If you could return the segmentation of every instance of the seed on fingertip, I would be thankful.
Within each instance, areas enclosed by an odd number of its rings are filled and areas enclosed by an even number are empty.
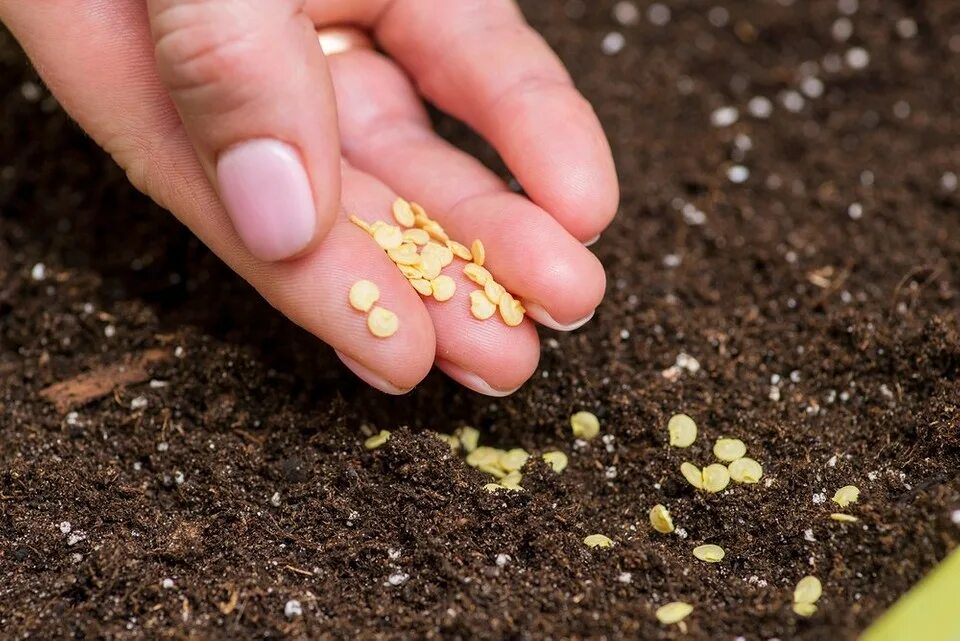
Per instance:
[[[432,282],[422,278],[417,279],[410,279],[409,281],[411,285],[417,292],[423,296],[428,297],[433,295],[433,288],[431,283]]]
[[[498,308],[502,319],[507,326],[514,327],[519,325],[523,322],[525,311],[521,303],[515,299],[508,293],[504,292],[498,303]]]
[[[404,242],[410,242],[420,246],[425,245],[430,241],[430,236],[424,230],[417,228],[403,230],[403,238]]]
[[[402,198],[397,198],[394,202],[392,208],[393,215],[398,224],[406,228],[413,227],[415,224],[415,217],[413,211],[409,202]]]
[[[484,286],[484,292],[489,300],[495,305],[498,305],[501,298],[506,292],[505,288],[491,278]]]
[[[474,263],[468,263],[463,267],[463,272],[466,277],[481,287],[485,286],[488,281],[492,280],[492,276],[488,270]]]
[[[382,307],[376,306],[369,311],[367,322],[369,331],[375,336],[381,338],[391,337],[398,330],[399,320],[395,313]]]
[[[470,306],[471,314],[479,320],[488,320],[497,310],[497,306],[492,303],[487,297],[482,290],[476,290],[470,293]]]
[[[464,245],[456,241],[450,240],[447,245],[454,255],[459,258],[466,261],[472,261],[473,257],[469,249]]]
[[[480,239],[475,239],[471,245],[470,250],[473,258],[473,262],[479,266],[483,267],[485,260],[485,247]]]
[[[421,254],[417,266],[423,272],[424,276],[427,280],[432,280],[436,278],[440,275],[442,268],[441,260],[436,255],[426,254],[427,255]]]
[[[399,266],[402,265],[416,265],[420,262],[421,258],[417,251],[417,245],[405,242],[398,247],[394,249],[387,250],[388,257]]]
[[[410,280],[417,279],[423,279],[423,272],[417,267],[413,265],[407,265],[397,264],[398,268],[405,277]]]
[[[430,282],[433,297],[439,302],[443,302],[452,298],[456,290],[456,285],[454,281],[450,276],[444,275],[439,275]]]
[[[359,280],[353,284],[349,292],[348,298],[351,306],[358,311],[367,313],[377,301],[380,295],[377,285],[371,281],[367,280]]]
[[[355,215],[350,215],[349,219],[352,223],[359,227],[369,234],[372,234],[373,232],[371,225],[366,222]]]

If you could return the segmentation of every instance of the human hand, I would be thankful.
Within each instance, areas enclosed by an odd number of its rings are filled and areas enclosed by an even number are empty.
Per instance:
[[[530,317],[555,329],[573,328],[589,317],[602,298],[606,281],[601,265],[581,243],[599,235],[616,212],[618,189],[610,151],[593,111],[572,85],[562,65],[509,0],[61,0],[45,2],[0,1],[0,18],[19,40],[61,105],[124,169],[134,185],[170,211],[282,313],[333,347],[348,367],[370,384],[392,394],[411,389],[436,365],[460,383],[483,394],[504,395],[530,377],[539,359],[538,337],[530,320],[511,328],[500,322],[479,322],[470,315],[467,296],[474,287],[454,269],[458,290],[452,301],[422,300],[381,249],[347,220],[348,213],[386,221],[397,193],[419,202],[459,241],[481,238],[487,249],[487,264],[498,280],[525,303]],[[530,198],[514,194],[491,172],[432,132],[420,96],[473,127],[497,149]],[[346,300],[349,287],[362,277],[379,284],[382,304],[400,316],[400,330],[390,339],[376,339]],[[366,28],[389,57],[362,48],[324,57],[314,28],[348,24]]]

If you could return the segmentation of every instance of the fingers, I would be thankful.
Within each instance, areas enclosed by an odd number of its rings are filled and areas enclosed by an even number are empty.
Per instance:
[[[206,173],[216,187],[240,238],[254,256],[267,261],[283,260],[304,252],[333,225],[339,201],[339,152],[335,108],[327,68],[310,19],[301,11],[302,0],[220,0],[212,3],[189,0],[148,0],[147,4],[159,75],[170,93]]]
[[[341,133],[345,152],[354,165],[381,178],[399,193],[417,200],[457,238],[468,243],[479,237],[487,247],[487,262],[498,280],[523,300],[531,316],[545,325],[562,330],[574,329],[590,319],[605,290],[605,275],[599,261],[545,211],[509,190],[476,160],[450,146],[431,131],[423,109],[408,82],[394,65],[374,52],[356,51],[332,57],[330,62],[339,106]]]

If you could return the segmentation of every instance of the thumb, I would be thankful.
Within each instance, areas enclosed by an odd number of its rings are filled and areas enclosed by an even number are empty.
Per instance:
[[[147,4],[159,75],[168,89],[206,173],[217,190],[241,240],[255,257],[268,261],[282,260],[303,253],[328,232],[339,209],[340,157],[335,100],[326,62],[316,38],[313,24],[301,10],[303,0],[147,0]]]

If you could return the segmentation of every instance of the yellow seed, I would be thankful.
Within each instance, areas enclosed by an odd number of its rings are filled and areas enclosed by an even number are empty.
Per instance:
[[[398,268],[405,277],[412,280],[415,279],[423,279],[423,273],[419,268],[412,265],[408,265],[398,264]]]
[[[495,477],[495,478],[500,479],[504,478],[507,474],[498,463],[482,463],[476,466],[477,470]]]
[[[491,482],[486,484],[483,486],[485,490],[492,493],[500,490],[507,489],[500,484]]]
[[[489,271],[475,263],[468,263],[464,265],[463,272],[466,277],[481,287],[485,286],[487,282],[491,280],[492,276]]]
[[[688,482],[697,489],[703,489],[703,472],[699,467],[688,462],[683,462],[680,467],[681,472]]]
[[[657,531],[661,533],[668,534],[674,532],[674,526],[671,515],[665,506],[661,504],[657,504],[649,511],[649,519],[652,527]]]
[[[498,465],[501,450],[486,446],[479,446],[469,452],[466,458],[467,464],[474,467],[481,465]]]
[[[454,257],[452,251],[446,246],[438,244],[434,241],[429,241],[423,248],[421,252],[422,255],[429,255],[436,256],[439,260],[441,267],[445,267],[452,263]]]
[[[487,282],[484,286],[484,292],[487,297],[494,305],[498,304],[501,298],[506,292],[505,288],[491,278]]]
[[[792,605],[793,612],[802,617],[811,617],[817,610],[817,606],[812,603],[798,602]]]
[[[349,219],[352,223],[359,227],[369,234],[372,234],[373,230],[370,224],[355,215],[350,215]]]
[[[470,293],[470,306],[471,314],[476,318],[480,320],[487,320],[497,311],[497,307],[489,300],[482,290],[476,290]]]
[[[753,484],[758,482],[763,474],[762,466],[756,461],[748,457],[744,457],[734,461],[729,464],[728,469],[731,479],[738,483]]]
[[[473,257],[473,262],[479,266],[483,266],[485,259],[485,249],[481,240],[475,239],[471,245],[470,250]]]
[[[403,243],[399,248],[387,250],[388,257],[398,265],[405,265],[409,266],[416,265],[420,262],[421,258],[417,251],[417,246],[412,243]]]
[[[380,295],[377,285],[371,281],[367,280],[359,280],[353,284],[349,292],[348,298],[351,306],[355,309],[362,312],[368,312],[377,301]]]
[[[431,296],[433,293],[431,282],[425,279],[420,278],[418,279],[411,279],[409,282],[417,292],[423,296]]]
[[[717,563],[723,560],[725,552],[720,546],[712,544],[706,544],[695,547],[693,551],[693,555],[700,560],[709,563]]]
[[[713,450],[714,455],[720,460],[728,463],[744,457],[746,453],[747,449],[742,440],[729,438],[721,438],[716,441]]]
[[[466,261],[472,261],[472,255],[469,249],[464,245],[456,241],[450,240],[447,245],[454,255],[459,258]]]
[[[543,454],[542,457],[545,462],[550,465],[554,472],[559,473],[563,471],[568,466],[568,457],[564,452],[558,451],[550,451]]]
[[[583,541],[586,546],[593,548],[608,548],[613,546],[613,541],[607,536],[600,534],[592,534],[585,537]]]
[[[832,499],[832,500],[843,509],[852,503],[856,503],[859,499],[860,489],[852,485],[848,485],[838,489]]]
[[[804,577],[796,584],[793,595],[793,599],[795,603],[814,603],[822,596],[822,585],[819,579],[813,575],[809,575]]]
[[[669,434],[670,445],[674,447],[687,448],[696,440],[697,434],[697,426],[691,417],[685,414],[676,414],[670,418],[667,425]]]
[[[514,327],[519,325],[523,322],[525,310],[520,302],[512,297],[509,293],[504,292],[499,301],[498,308],[502,319],[507,326]]]
[[[390,439],[391,433],[386,430],[381,430],[379,433],[366,439],[364,442],[364,447],[369,450],[375,449],[383,445]]]
[[[730,481],[730,474],[727,467],[718,463],[707,465],[703,470],[703,489],[712,493],[720,492],[728,486]]]
[[[523,448],[515,448],[503,453],[499,459],[499,465],[505,470],[509,472],[520,470],[529,458],[529,454]]]
[[[852,523],[857,522],[859,519],[855,516],[843,513],[831,513],[830,518],[834,520],[839,522]]]
[[[426,254],[421,254],[417,265],[424,275],[427,280],[432,280],[436,278],[440,275],[442,268],[441,260],[436,255]]]
[[[397,198],[394,202],[392,208],[392,212],[395,219],[402,227],[413,227],[415,223],[415,217],[411,207],[410,203],[402,198]]]
[[[457,452],[461,445],[459,440],[455,436],[441,433],[433,433],[434,436],[440,440],[448,444],[452,452]]]
[[[435,221],[429,220],[422,227],[430,236],[431,238],[445,243],[450,240],[447,234],[440,224]]]
[[[590,440],[594,438],[598,435],[600,428],[600,424],[598,419],[593,413],[586,411],[579,411],[572,415],[570,419],[573,435],[577,438],[585,440]]]
[[[415,202],[410,202],[410,206],[416,220],[416,225],[422,225],[421,221],[425,222],[431,220],[429,216],[425,210],[422,206]]]
[[[374,239],[381,248],[385,250],[397,249],[403,242],[403,235],[400,228],[392,225],[385,225],[375,226],[373,234]]]
[[[477,449],[480,435],[478,430],[469,426],[464,426],[455,430],[454,435],[459,441],[466,452],[470,453]]]
[[[522,490],[520,483],[522,480],[522,474],[518,471],[512,471],[505,475],[499,482],[503,487],[509,490]]]
[[[688,616],[694,609],[692,605],[682,602],[672,602],[662,606],[656,610],[655,617],[663,624],[675,624],[680,622]]]
[[[423,230],[418,228],[413,228],[404,230],[403,235],[404,242],[409,242],[418,245],[425,245],[429,242],[430,238],[429,234]]]
[[[368,329],[374,336],[382,338],[390,337],[398,330],[399,320],[395,313],[379,306],[375,306],[370,311],[367,320]]]
[[[444,275],[439,275],[430,282],[433,296],[438,302],[443,302],[451,299],[456,291],[456,285],[454,281],[450,276]]]

